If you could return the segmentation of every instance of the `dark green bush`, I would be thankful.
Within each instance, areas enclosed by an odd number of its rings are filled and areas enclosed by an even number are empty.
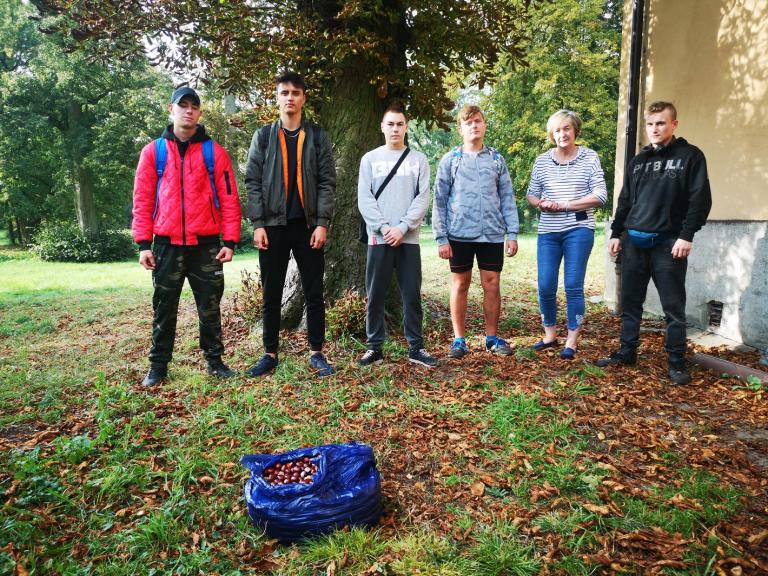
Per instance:
[[[77,225],[73,223],[53,223],[43,225],[36,235],[32,249],[42,260],[68,262],[107,262],[124,260],[135,257],[138,250],[132,240],[129,232],[120,230],[105,230],[93,235],[86,235],[82,233]]]

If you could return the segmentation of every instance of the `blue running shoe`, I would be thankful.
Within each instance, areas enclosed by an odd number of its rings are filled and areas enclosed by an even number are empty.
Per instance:
[[[320,354],[312,354],[310,358],[310,367],[314,369],[319,377],[326,377],[331,375],[335,373],[335,371],[331,365],[328,362],[323,354],[319,353]]]

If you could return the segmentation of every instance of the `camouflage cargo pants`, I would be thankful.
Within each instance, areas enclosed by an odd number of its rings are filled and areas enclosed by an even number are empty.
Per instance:
[[[153,249],[156,261],[156,267],[152,274],[154,287],[153,304],[154,314],[151,349],[148,360],[153,363],[169,363],[172,357],[177,321],[179,300],[185,278],[189,281],[196,303],[199,321],[199,344],[207,360],[221,357],[223,352],[220,305],[224,287],[223,265],[215,258],[220,249],[219,244],[208,244],[193,246],[180,246],[168,244],[156,243]]]

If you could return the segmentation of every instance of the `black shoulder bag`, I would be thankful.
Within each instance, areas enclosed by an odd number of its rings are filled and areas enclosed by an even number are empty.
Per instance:
[[[394,166],[378,189],[375,195],[375,199],[378,200],[378,199],[387,185],[397,172],[403,161],[410,151],[410,147],[406,147],[404,151]],[[367,245],[368,243],[368,238],[366,222],[361,214],[360,220],[358,241]]]

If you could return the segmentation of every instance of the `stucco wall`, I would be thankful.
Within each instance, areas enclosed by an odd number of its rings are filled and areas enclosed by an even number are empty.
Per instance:
[[[764,137],[768,130],[768,2],[760,0],[647,0],[644,37],[644,50],[640,108],[657,99],[672,100],[678,108],[679,126],[676,133],[702,149],[707,157],[713,196],[713,207],[710,218],[714,220],[768,220],[768,140]],[[633,1],[625,0],[620,97],[615,189],[617,199],[623,174],[629,47]],[[648,143],[640,119],[639,140],[641,146]]]
[[[735,340],[757,345],[768,345],[768,253],[766,228],[768,219],[768,96],[768,2],[761,0],[646,0],[643,65],[640,81],[640,108],[657,99],[672,100],[678,108],[679,127],[676,133],[702,149],[706,155],[713,194],[713,206],[707,226],[695,237],[688,275],[688,315],[691,322],[700,326],[707,325],[706,303],[712,299],[724,303],[723,318],[719,333]],[[624,137],[628,96],[628,68],[633,0],[625,0],[614,207],[621,187],[624,161]],[[616,303],[614,265],[606,255],[606,301]],[[651,288],[646,309],[661,313],[656,292]],[[640,146],[647,144],[641,117],[638,133]]]
[[[714,301],[723,303],[722,319],[719,327],[709,327],[712,331],[737,342],[743,342],[762,348],[768,348],[768,222],[723,222],[711,221],[695,237],[693,252],[689,258],[686,287],[687,295],[686,313],[689,324],[700,327],[707,327],[709,323],[709,302]],[[651,281],[644,310],[661,316],[662,311],[657,292]],[[606,255],[606,293],[615,293],[616,276],[613,261]]]

